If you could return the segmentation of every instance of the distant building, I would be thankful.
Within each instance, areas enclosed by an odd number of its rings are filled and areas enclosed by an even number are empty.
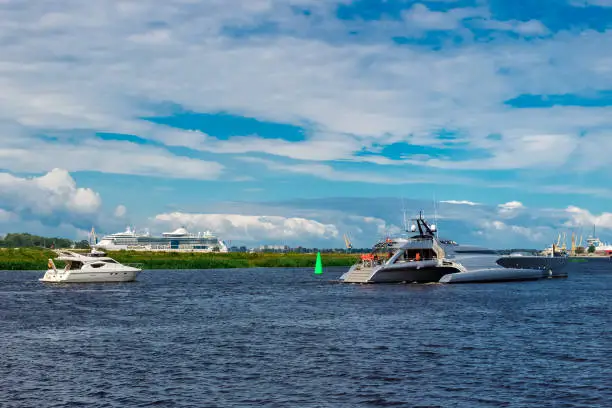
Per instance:
[[[253,248],[248,252],[250,252],[278,253],[289,252],[290,250],[289,246],[285,245],[262,245],[257,248]]]
[[[245,253],[248,252],[248,248],[245,246],[236,247],[238,246],[233,246],[229,248],[229,252]]]

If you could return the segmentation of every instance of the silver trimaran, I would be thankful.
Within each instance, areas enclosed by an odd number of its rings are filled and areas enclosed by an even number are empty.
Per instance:
[[[413,236],[388,238],[375,244],[371,253],[362,255],[361,260],[340,277],[340,282],[351,283],[427,283],[432,282],[455,283],[533,280],[549,277],[564,276],[564,270],[568,259],[559,257],[519,257],[511,256],[502,257],[497,251],[481,247],[460,245],[453,241],[438,239],[436,225],[430,225],[420,213],[411,228]]]

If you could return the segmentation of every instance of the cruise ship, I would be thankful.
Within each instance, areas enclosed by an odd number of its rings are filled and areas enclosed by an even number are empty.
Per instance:
[[[96,249],[109,250],[162,251],[175,252],[228,252],[228,248],[226,244],[209,231],[204,232],[200,232],[196,234],[188,232],[185,227],[179,228],[172,232],[163,233],[161,237],[151,236],[148,232],[144,233],[138,233],[132,228],[128,226],[126,231],[104,236],[101,240],[93,245]]]

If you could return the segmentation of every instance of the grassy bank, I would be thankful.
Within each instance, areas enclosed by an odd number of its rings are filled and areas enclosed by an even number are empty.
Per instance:
[[[122,263],[142,263],[144,269],[206,269],[229,268],[270,267],[314,267],[317,254],[307,254],[289,253],[285,254],[263,253],[258,254],[236,253],[177,253],[122,251],[109,251],[107,255]],[[46,270],[48,259],[57,256],[53,251],[35,248],[22,248],[18,249],[0,249],[0,270]],[[335,253],[331,254],[321,254],[324,267],[335,266],[349,266],[356,262],[359,256],[358,254],[350,254]],[[61,262],[56,262],[57,267],[61,266]]]

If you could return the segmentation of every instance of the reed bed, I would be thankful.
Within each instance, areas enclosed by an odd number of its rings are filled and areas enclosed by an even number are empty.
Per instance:
[[[237,268],[266,267],[314,267],[316,260],[316,254],[290,253],[190,253],[163,252],[121,251],[110,251],[106,254],[122,263],[137,263],[142,264],[143,269],[214,269]],[[27,248],[7,249],[0,249],[0,270],[46,270],[48,259],[55,258],[56,254],[50,250],[35,248]],[[358,260],[360,254],[330,253],[322,253],[322,259],[324,267],[339,266],[350,266]],[[61,262],[56,261],[56,266],[61,267]]]

